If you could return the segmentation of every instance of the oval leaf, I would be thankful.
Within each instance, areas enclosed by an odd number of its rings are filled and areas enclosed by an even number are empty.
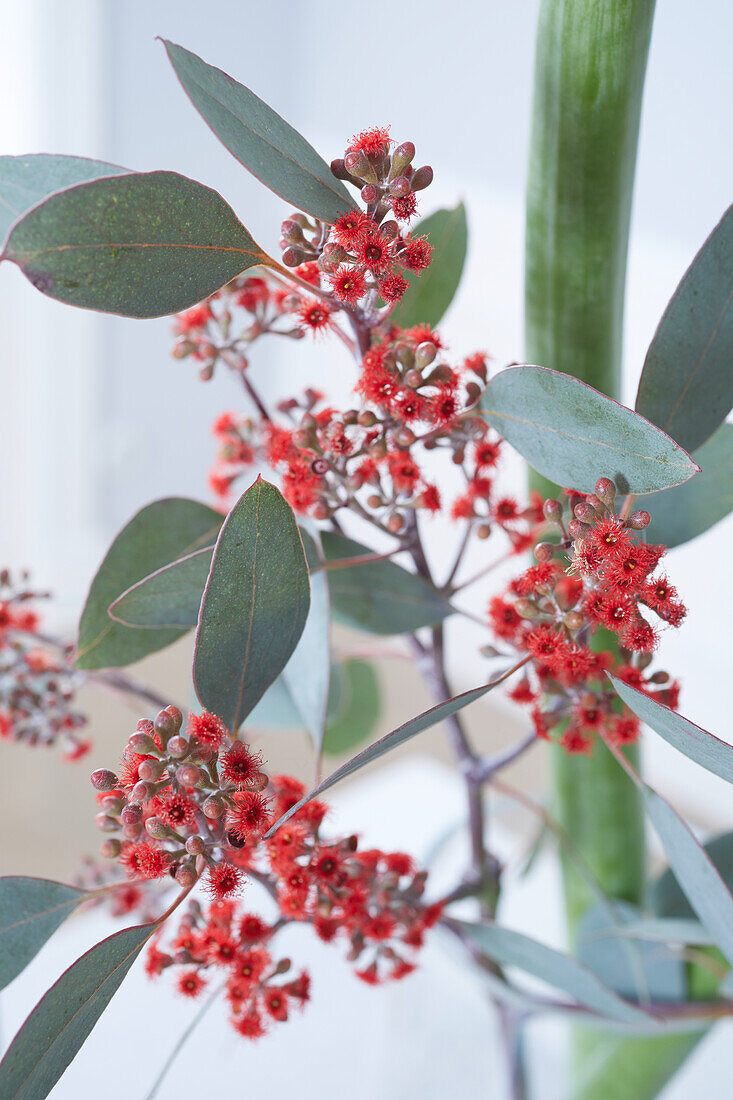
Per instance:
[[[631,1023],[638,1022],[648,1025],[650,1021],[649,1015],[625,1001],[600,981],[593,971],[571,957],[515,931],[488,924],[471,924],[461,921],[453,921],[484,953],[501,965],[516,967],[573,997],[576,1002],[604,1017]]]
[[[706,531],[727,516],[733,509],[733,424],[722,424],[709,440],[691,456],[701,469],[701,473],[691,481],[654,496],[647,504],[653,520],[645,533],[647,540],[671,548],[686,543]],[[643,497],[636,502],[641,508],[646,506]]]
[[[157,925],[151,924],[122,930],[100,942],[78,959],[47,992],[33,1010],[14,1039],[0,1064],[0,1095],[15,1100],[44,1100],[76,1055]]]
[[[124,168],[104,162],[81,157],[58,155],[35,154],[26,156],[0,156],[0,240],[4,241],[11,226],[21,215],[51,194],[79,183],[107,176],[118,176],[126,172]]]
[[[465,206],[461,203],[453,209],[439,210],[417,224],[411,231],[413,236],[427,236],[434,249],[429,267],[418,276],[404,271],[411,285],[389,318],[396,324],[404,328],[423,323],[435,327],[447,311],[459,286],[466,258],[468,234]]]
[[[621,492],[644,493],[668,488],[686,481],[699,469],[686,452],[663,432],[637,414],[575,378],[543,367],[520,366],[501,371],[489,383],[481,403],[487,420],[538,472],[561,486],[588,493],[594,491],[596,481],[603,476],[613,479]]]
[[[75,663],[81,669],[95,669],[127,665],[174,642],[186,632],[184,628],[153,630],[132,629],[110,619],[107,609],[117,597],[135,583],[171,561],[210,544],[222,522],[221,514],[201,503],[183,498],[167,498],[152,503],[137,513],[115,538],[92,583],[80,622],[78,646]]]
[[[206,186],[173,172],[161,171],[99,179],[56,193],[28,212],[11,230],[3,257],[16,263],[31,282],[44,294],[72,305],[144,319],[174,313],[203,300],[247,268],[270,261],[219,194]]]
[[[620,698],[641,720],[677,750],[709,771],[733,784],[733,748],[713,735],[664,705],[607,672],[609,679]]]
[[[331,661],[330,644],[330,611],[328,581],[324,572],[310,575],[310,608],[300,640],[282,672],[282,678],[306,729],[310,733],[316,753],[320,754],[326,725],[329,693]]]
[[[180,558],[149,575],[128,589],[110,605],[109,615],[115,621],[131,627],[148,628],[193,627],[197,624],[201,600],[209,573],[214,549],[213,545]]]
[[[690,452],[701,446],[725,419],[733,404],[733,207],[730,207],[696,256],[669,303],[647,353],[640,381],[636,404],[637,410],[668,433]]]
[[[330,224],[342,213],[357,205],[342,182],[336,179],[327,164],[305,139],[254,93],[221,70],[208,64],[195,54],[169,41],[163,40],[168,56],[183,87],[195,107],[224,146],[256,177],[284,200]]]
[[[303,631],[310,603],[308,571],[300,535],[292,509],[275,487],[259,478],[240,499],[224,521],[215,549],[199,616],[193,667],[194,687],[201,704],[222,719],[233,734],[287,664]]]
[[[410,633],[421,627],[440,622],[455,611],[451,604],[430,585],[420,577],[407,571],[391,561],[379,561],[328,571],[332,613],[335,620],[356,628],[379,634],[393,634]],[[370,549],[342,535],[322,531],[321,540],[324,554],[327,559],[341,560],[371,554]]]
[[[371,664],[360,660],[347,660],[340,666],[338,708],[334,717],[330,720],[323,743],[323,751],[330,755],[338,755],[352,750],[369,737],[380,717],[380,694],[378,678]]]
[[[312,790],[278,820],[265,835],[266,838],[272,835],[304,805],[336,784],[377,759],[403,744],[413,737],[443,720],[481,697],[506,678],[514,669],[487,684],[468,691],[436,705],[390,732],[344,764]]]
[[[55,881],[26,877],[13,876],[0,878],[0,990],[20,973],[77,905],[88,896],[85,892]]]

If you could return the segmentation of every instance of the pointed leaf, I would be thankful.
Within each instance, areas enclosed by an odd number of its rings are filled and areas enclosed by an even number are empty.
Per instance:
[[[303,137],[251,91],[221,70],[208,64],[195,54],[169,41],[163,40],[168,56],[183,87],[195,107],[224,146],[255,176],[287,202],[329,223],[356,204],[342,182],[336,179],[327,164]]]
[[[26,877],[13,876],[0,878],[0,990],[20,973],[77,905],[88,896],[85,892],[55,881]]]
[[[209,573],[214,549],[212,545],[180,558],[149,575],[128,589],[110,605],[109,615],[115,621],[131,627],[148,628],[195,627],[198,621],[201,600]]]
[[[695,911],[682,890],[672,870],[668,867],[651,886],[649,899],[652,911],[662,917],[690,921],[695,915]],[[727,832],[710,839],[702,846],[728,889],[733,891],[733,832]],[[702,940],[689,938],[689,942],[705,942]]]
[[[319,784],[281,817],[271,828],[265,837],[271,836],[304,805],[336,784],[382,756],[403,744],[413,737],[443,720],[481,697],[506,678],[507,674],[503,674],[491,682],[458,695],[427,710],[384,736],[347,762]]]
[[[195,690],[201,705],[222,718],[233,734],[287,664],[303,631],[310,603],[308,571],[303,546],[292,509],[275,487],[259,478],[228,514],[216,543],[211,568],[200,611],[194,657],[193,674]]]
[[[310,575],[310,607],[301,637],[282,673],[284,682],[306,729],[310,733],[316,753],[320,754],[325,730],[328,706],[331,664],[330,641],[330,611],[328,581],[325,573],[321,572]]]
[[[157,925],[151,924],[122,930],[100,942],[78,959],[47,992],[31,1013],[14,1039],[0,1064],[0,1095],[15,1100],[44,1100],[76,1055]]]
[[[422,578],[405,570],[391,561],[380,561],[329,571],[329,586],[333,619],[353,627],[379,634],[402,634],[442,621],[455,610],[450,603]],[[336,533],[323,532],[321,536],[323,551],[327,559],[345,559],[371,553],[369,548]]]
[[[637,1022],[649,1025],[649,1015],[625,1001],[601,982],[591,970],[573,958],[515,931],[488,924],[471,924],[461,921],[454,921],[460,930],[491,958],[503,966],[514,966],[560,990],[566,992],[580,1004],[605,1017],[631,1023]]]
[[[692,480],[655,496],[647,502],[641,496],[637,501],[637,506],[647,508],[652,516],[652,522],[644,533],[648,541],[672,548],[692,540],[726,517],[733,509],[733,424],[725,423],[719,427],[709,440],[691,456],[700,467],[702,472]]]
[[[185,628],[150,630],[133,629],[113,621],[108,614],[109,605],[133,584],[175,559],[210,545],[222,522],[221,514],[201,503],[183,498],[167,498],[151,503],[136,514],[115,538],[92,583],[80,622],[78,646],[75,662],[79,668],[94,669],[127,665],[174,642],[185,633]]]
[[[347,660],[340,667],[340,689],[337,714],[329,722],[323,743],[323,749],[326,754],[335,755],[348,752],[367,739],[376,725],[380,715],[380,695],[378,678],[371,664],[360,660]]]
[[[49,195],[79,183],[106,176],[118,176],[126,172],[124,168],[104,162],[81,157],[58,155],[35,154],[26,156],[0,156],[0,241],[4,241],[10,228],[19,217]]]
[[[414,226],[411,231],[412,236],[427,236],[434,250],[429,268],[418,275],[405,272],[405,276],[411,284],[400,303],[396,307],[389,318],[396,324],[406,328],[422,323],[434,328],[446,313],[458,289],[466,258],[468,234],[465,206],[460,202],[454,209],[439,210]]]
[[[638,907],[616,900],[610,915],[607,905],[594,905],[583,915],[578,932],[578,959],[595,973],[598,978],[620,995],[628,998],[672,1002],[684,1001],[687,993],[685,965],[679,955],[658,940],[652,942],[644,939],[625,938],[621,933],[642,916]]]
[[[607,672],[608,677],[617,693],[626,705],[647,725],[680,752],[709,771],[733,784],[733,748],[713,735],[672,710]]]
[[[696,256],[669,303],[647,353],[640,381],[636,404],[637,410],[669,434],[690,452],[703,445],[725,419],[733,404],[733,207],[730,207]]]
[[[622,492],[645,493],[668,488],[688,480],[699,469],[687,453],[663,432],[642,417],[577,379],[543,367],[519,366],[502,371],[491,380],[482,399],[482,407],[489,422],[538,472],[561,486],[593,493],[597,478],[604,476],[613,479]]]
[[[219,194],[206,186],[173,172],[160,171],[99,179],[60,191],[29,211],[12,229],[2,257],[16,263],[30,281],[44,294],[72,305],[139,318],[149,318],[178,312],[203,300],[247,268],[270,261]]]
[[[666,852],[672,872],[701,922],[728,960],[733,960],[733,897],[707,854],[687,825],[664,799],[643,783],[638,783],[649,816]]]

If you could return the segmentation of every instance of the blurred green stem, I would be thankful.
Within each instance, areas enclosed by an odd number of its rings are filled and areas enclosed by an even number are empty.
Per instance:
[[[619,398],[625,284],[630,214],[643,88],[655,0],[542,0],[539,15],[527,204],[525,325],[527,362],[569,373],[612,397]],[[605,747],[599,744],[591,757],[571,757],[553,747],[552,772],[557,815],[606,893],[639,904],[643,899],[645,855],[644,825],[639,796]],[[618,1097],[651,1100],[683,1061],[698,1036],[675,1036],[674,1040],[617,1040],[588,1030],[578,1037],[576,1052],[582,1059],[572,1093],[575,1100]],[[569,940],[574,944],[578,924],[591,899],[576,871],[566,864],[564,874]],[[557,489],[534,472],[530,483],[546,496]]]

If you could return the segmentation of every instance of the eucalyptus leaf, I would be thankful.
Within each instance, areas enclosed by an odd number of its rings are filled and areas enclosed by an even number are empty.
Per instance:
[[[174,642],[186,632],[184,627],[150,630],[133,629],[110,619],[108,609],[118,596],[137,582],[172,561],[211,544],[221,526],[222,516],[204,504],[183,498],[166,498],[147,505],[129,521],[113,541],[92,583],[81,618],[75,663],[81,669],[95,669],[128,665]]]
[[[108,613],[113,620],[127,626],[149,629],[179,627],[188,629],[196,626],[202,597],[210,569],[213,552],[213,545],[179,558],[149,575],[128,589],[111,604]]]
[[[208,64],[195,54],[169,41],[163,40],[168,56],[183,87],[194,106],[225,147],[258,179],[287,202],[329,223],[356,205],[343,183],[334,176],[329,166],[301,135],[249,89],[221,70]]]
[[[481,403],[486,419],[539,473],[561,486],[592,493],[599,477],[610,477],[622,492],[645,493],[669,488],[688,480],[699,468],[676,442],[641,416],[575,378],[543,367],[524,365],[503,370],[489,382]]]
[[[411,231],[412,236],[426,236],[433,248],[430,266],[419,275],[405,272],[405,277],[411,285],[392,313],[389,319],[404,329],[419,324],[426,324],[433,328],[438,324],[448,309],[456,293],[461,279],[467,252],[468,231],[465,208],[462,202],[453,209],[442,209],[416,224]]]
[[[728,961],[733,960],[733,897],[706,852],[686,824],[665,800],[641,781],[639,786],[647,811],[664,847],[673,873],[697,916]]]
[[[644,532],[648,541],[664,545],[670,549],[696,538],[726,517],[733,509],[733,424],[723,423],[705,444],[693,453],[692,457],[702,471],[690,481],[655,496],[647,501],[642,495],[636,502],[637,506],[648,509],[653,519]],[[733,373],[733,353],[731,359],[731,373]]]
[[[144,319],[175,313],[202,301],[249,267],[273,262],[257,245],[226,202],[216,191],[174,172],[158,171],[142,174],[130,173],[79,184],[52,195],[26,213],[14,226],[8,238],[2,258],[15,262],[39,291],[67,304]]]
[[[333,619],[355,628],[379,634],[395,634],[410,633],[421,627],[437,624],[455,611],[450,602],[420,576],[410,573],[393,562],[386,560],[328,571]],[[330,532],[321,532],[322,551],[327,559],[346,559],[371,553],[370,549],[342,535]]]
[[[672,869],[668,868],[651,885],[649,899],[652,911],[660,917],[690,922],[695,918],[696,914],[676,878]],[[710,839],[703,846],[705,852],[729,890],[733,893],[733,832],[726,832]],[[689,942],[705,942],[691,939]]]
[[[0,990],[22,971],[71,912],[88,896],[85,892],[58,882],[30,877],[12,876],[0,878]]]
[[[34,154],[23,156],[0,156],[0,241],[4,241],[10,228],[19,217],[49,195],[79,183],[107,176],[119,176],[128,170],[115,165],[82,157],[59,155]]]
[[[46,993],[33,1010],[13,1040],[0,1065],[0,1095],[15,1100],[44,1100],[74,1058],[144,946],[156,929],[156,923],[125,929],[103,940],[79,958]]]
[[[673,295],[648,350],[641,376],[636,403],[637,410],[668,433],[690,452],[705,443],[724,420],[733,405],[733,207],[730,207],[704,244]]]
[[[230,511],[222,527],[213,554],[210,572],[200,609],[193,664],[194,687],[202,705],[222,719],[233,734],[287,664],[303,632],[310,604],[308,568],[293,511],[275,487],[259,478]]]
[[[373,666],[366,661],[351,659],[343,662],[339,667],[340,688],[336,715],[330,718],[323,743],[323,751],[330,756],[349,752],[368,738],[379,720],[380,712],[380,697],[379,682]]]
[[[680,752],[709,771],[733,784],[733,747],[652,698],[609,673],[606,674],[620,698],[642,721]]]
[[[304,805],[336,784],[382,756],[403,744],[418,734],[440,722],[481,697],[506,678],[505,673],[489,683],[468,691],[436,705],[390,732],[348,761],[319,784],[281,817],[270,829],[266,836],[271,836]]]
[[[516,967],[573,997],[576,1002],[604,1017],[629,1023],[649,1024],[651,1019],[647,1013],[625,1001],[606,985],[587,967],[570,956],[515,931],[492,924],[471,924],[461,921],[453,921],[462,933],[499,965]]]
[[[578,932],[578,959],[592,970],[598,978],[620,995],[628,998],[672,1002],[684,1001],[687,993],[685,965],[680,956],[659,940],[625,939],[619,934],[625,927],[639,921],[642,912],[635,906],[617,900],[613,904],[613,918],[609,914],[607,905],[594,905],[583,915]]]
[[[282,673],[283,680],[305,727],[310,733],[316,753],[320,754],[326,726],[331,666],[329,589],[326,575],[321,572],[310,575],[310,607],[301,637]]]

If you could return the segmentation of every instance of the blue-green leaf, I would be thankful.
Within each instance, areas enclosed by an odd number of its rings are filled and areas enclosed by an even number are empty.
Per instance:
[[[379,718],[380,712],[380,699],[379,682],[373,666],[366,661],[350,659],[343,662],[336,670],[339,687],[335,714],[329,720],[322,748],[326,754],[337,755],[350,751],[369,737]]]
[[[669,434],[690,452],[705,443],[724,420],[733,405],[733,207],[730,207],[696,256],[669,303],[648,351],[641,376],[636,403],[637,410]]]
[[[100,942],[78,959],[46,993],[33,1010],[13,1040],[0,1065],[0,1096],[14,1100],[44,1100],[76,1055],[157,925],[151,924],[122,930]]]
[[[214,544],[179,558],[149,575],[129,588],[110,605],[108,613],[113,620],[127,626],[147,629],[180,627],[186,629],[196,626],[202,597],[210,569]]]
[[[228,514],[217,541],[199,615],[193,669],[194,687],[201,704],[222,719],[233,734],[287,664],[303,632],[310,603],[308,570],[300,534],[291,508],[275,487],[259,478]]]
[[[338,216],[357,205],[343,184],[334,176],[329,166],[303,137],[251,91],[224,72],[205,62],[195,54],[171,42],[163,40],[168,56],[183,87],[194,105],[214,133],[235,158],[267,186],[287,202],[327,222],[333,222]]]
[[[733,423],[722,424],[706,443],[692,454],[692,458],[701,467],[701,473],[684,484],[655,495],[647,501],[642,495],[635,504],[649,510],[652,520],[645,533],[648,541],[672,548],[690,541],[706,531],[727,516],[733,509]],[[731,361],[733,374],[733,355]]]
[[[13,876],[0,878],[0,990],[21,972],[65,919],[87,895],[84,891],[53,881],[28,877]]]
[[[599,477],[610,477],[622,492],[645,493],[669,488],[686,481],[700,469],[676,442],[641,416],[575,378],[546,368],[526,365],[503,370],[490,381],[481,402],[487,420],[538,472],[561,486],[592,493]]]
[[[34,154],[25,156],[0,156],[0,241],[4,241],[12,224],[27,211],[51,194],[79,183],[107,176],[118,176],[125,173],[126,169],[104,162],[81,157],[61,155]]]
[[[467,253],[468,231],[465,208],[462,202],[453,209],[442,209],[416,224],[411,232],[413,236],[427,236],[433,250],[430,266],[420,274],[404,273],[411,285],[389,318],[399,326],[406,328],[419,324],[427,324],[432,328],[436,327],[448,309],[457,291],[461,278]]]

